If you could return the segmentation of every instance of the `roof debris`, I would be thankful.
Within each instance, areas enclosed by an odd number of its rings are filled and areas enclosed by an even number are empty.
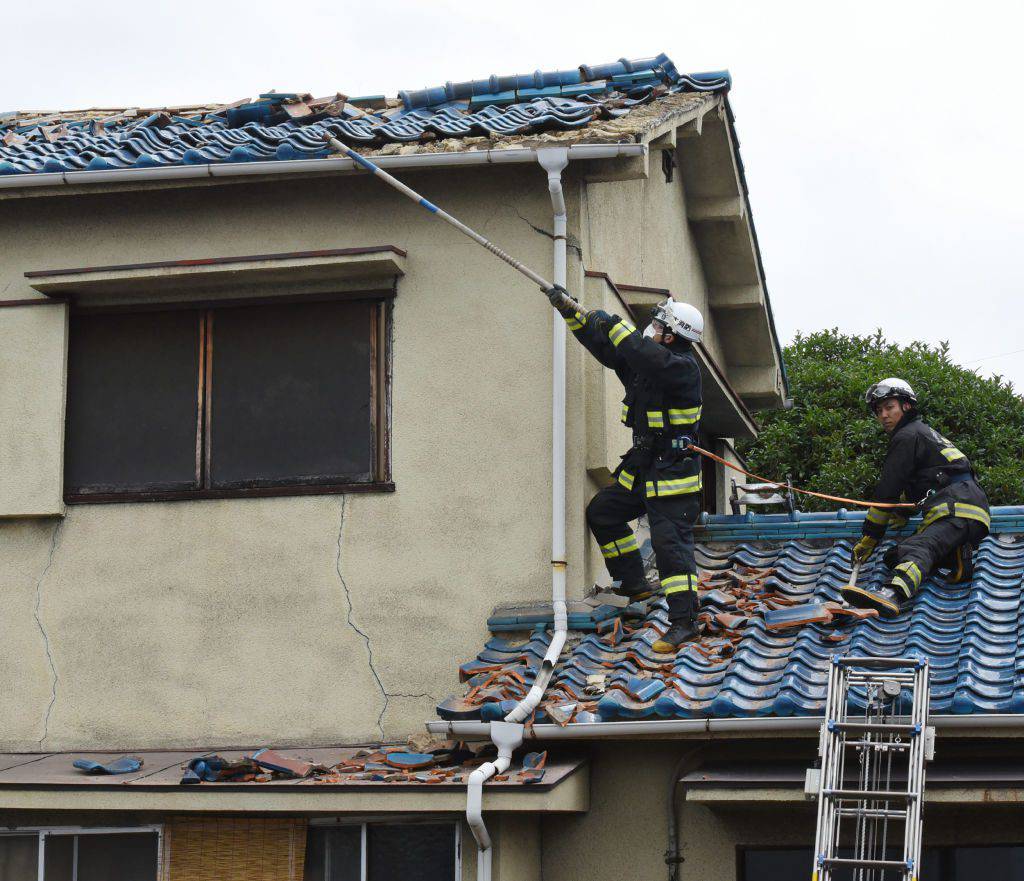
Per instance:
[[[727,72],[681,74],[665,54],[650,58],[523,75],[501,76],[400,93],[396,100],[377,95],[350,98],[341,92],[320,99],[304,93],[269,92],[229,103],[170,107],[0,113],[0,173],[9,175],[221,163],[325,158],[329,155],[326,133],[369,155],[445,152],[567,142],[594,143],[632,142],[658,123],[709,100],[707,94],[727,91],[731,83]]]
[[[234,759],[216,755],[197,756],[182,766],[181,785],[196,785],[204,783],[267,783],[291,779],[307,780],[315,784],[378,783],[418,784],[463,783],[470,771],[497,755],[492,744],[470,746],[463,742],[426,740],[421,735],[410,739],[410,747],[384,746],[359,749],[334,764],[327,765],[265,749]],[[543,780],[547,753],[527,753],[521,759],[521,768],[495,779],[501,782],[536,784]]]
[[[815,715],[823,712],[829,659],[835,654],[920,655],[931,661],[932,711],[966,713],[1024,712],[1024,685],[1014,671],[1024,668],[1024,604],[1019,588],[1024,574],[1024,532],[1017,509],[1007,509],[1007,535],[998,521],[977,552],[972,584],[952,586],[939,577],[926,579],[909,613],[892,620],[879,619],[874,611],[845,607],[838,593],[851,573],[849,538],[785,538],[786,528],[799,534],[808,524],[768,517],[770,540],[747,539],[697,545],[702,639],[683,646],[675,656],[655,653],[651,645],[669,629],[664,598],[623,608],[597,603],[589,617],[570,609],[570,635],[543,702],[532,721],[565,725],[619,719]],[[501,720],[530,688],[550,640],[551,616],[524,610],[499,609],[488,623],[491,631],[510,631],[491,638],[476,659],[459,667],[468,693],[443,700],[436,708],[441,719]],[[880,583],[885,576],[884,547],[861,576],[868,583]],[[761,519],[732,518],[755,534]],[[808,522],[818,531],[833,527],[817,518]],[[648,567],[654,562],[648,541],[642,548]]]

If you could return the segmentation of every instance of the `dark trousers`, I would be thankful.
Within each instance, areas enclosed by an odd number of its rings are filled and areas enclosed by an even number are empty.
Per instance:
[[[932,523],[919,532],[901,541],[885,553],[884,562],[894,570],[888,582],[909,597],[916,593],[922,582],[942,566],[952,566],[955,562],[954,555],[957,548],[966,545],[968,552],[977,546],[986,533],[984,525],[976,521],[955,517],[944,517]]]
[[[602,551],[607,568],[613,579],[621,581],[626,588],[644,585],[645,579],[640,552],[629,522],[647,513],[660,580],[668,600],[670,621],[696,612],[697,570],[694,555],[693,525],[700,513],[700,493],[647,498],[643,494],[644,481],[637,478],[637,489],[630,491],[617,484],[603,488],[593,498],[586,508],[587,523]]]

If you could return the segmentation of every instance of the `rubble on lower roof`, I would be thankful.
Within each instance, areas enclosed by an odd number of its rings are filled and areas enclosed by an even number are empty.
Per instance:
[[[564,725],[619,719],[816,715],[823,712],[829,659],[835,654],[916,655],[930,659],[933,712],[982,713],[1024,712],[1024,684],[1012,672],[1024,666],[1024,606],[1019,585],[1024,574],[1024,534],[993,534],[984,540],[975,557],[975,573],[970,585],[947,585],[940,576],[926,579],[908,611],[891,621],[842,605],[839,589],[850,580],[850,540],[829,537],[722,542],[697,545],[704,636],[682,647],[676,656],[656,654],[651,645],[668,629],[667,610],[663,598],[643,604],[641,618],[630,618],[621,611],[575,624],[535,721]],[[437,705],[441,719],[502,719],[530,687],[550,640],[551,617],[540,616],[491,638],[475,660],[459,668],[469,692]],[[879,585],[888,575],[882,560],[888,540],[860,574],[865,584]]]
[[[265,748],[232,760],[217,754],[197,756],[182,767],[181,785],[196,785],[207,783],[267,783],[290,779],[306,779],[315,784],[340,784],[361,782],[417,784],[463,783],[472,769],[493,758],[496,754],[492,744],[474,745],[451,741],[432,741],[424,743],[419,738],[411,738],[409,746],[382,746],[359,749],[336,763],[327,765]],[[543,781],[547,752],[523,754],[518,770],[512,770],[496,779],[500,782],[515,782],[532,785]]]

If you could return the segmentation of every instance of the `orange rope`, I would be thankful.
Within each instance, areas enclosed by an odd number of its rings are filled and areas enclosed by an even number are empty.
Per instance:
[[[913,503],[890,503],[872,502],[829,495],[806,490],[795,487],[789,484],[771,480],[752,473],[708,451],[691,443],[688,448],[702,455],[756,480],[779,487],[784,487],[790,491],[831,501],[859,506],[868,508],[872,507],[882,509],[916,509],[917,505]]]

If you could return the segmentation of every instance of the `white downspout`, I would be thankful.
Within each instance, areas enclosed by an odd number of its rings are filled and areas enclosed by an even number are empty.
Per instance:
[[[552,639],[532,687],[524,699],[506,716],[505,721],[517,723],[526,721],[540,703],[566,640],[567,631],[566,580],[566,325],[557,313],[553,313],[552,362],[552,574],[552,601],[554,624]],[[567,215],[560,173],[568,164],[567,148],[546,148],[537,150],[538,161],[548,174],[548,183],[554,215],[553,281],[557,284],[566,287],[567,271]]]
[[[471,773],[467,788],[467,820],[478,846],[477,881],[490,881],[493,855],[492,843],[482,816],[482,785],[494,775],[506,771],[511,763],[512,752],[523,742],[524,723],[533,713],[542,699],[564,646],[567,634],[566,572],[566,328],[557,312],[553,315],[552,362],[552,536],[551,540],[553,635],[531,689],[502,722],[490,723],[489,735],[499,752],[495,761],[486,763]],[[560,175],[569,162],[568,148],[546,148],[537,150],[537,159],[548,175],[548,184],[554,215],[553,281],[565,288],[567,277],[567,213]]]

